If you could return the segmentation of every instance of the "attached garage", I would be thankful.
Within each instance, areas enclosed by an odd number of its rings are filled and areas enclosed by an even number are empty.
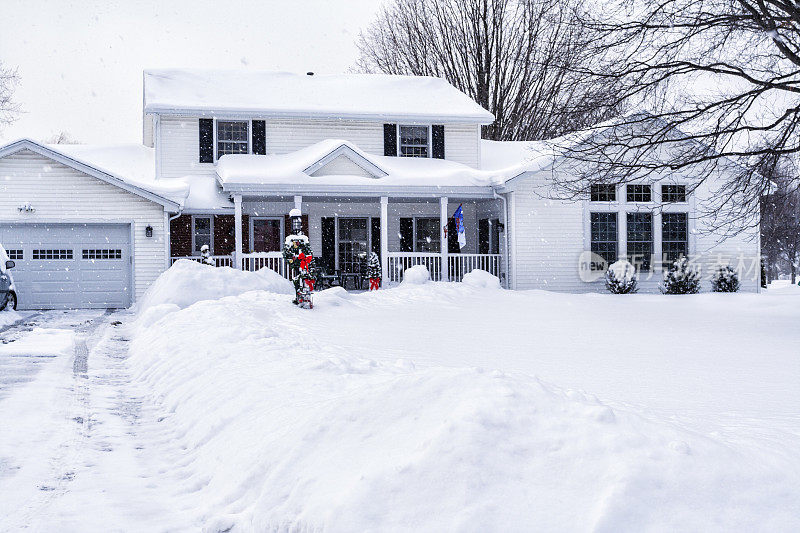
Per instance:
[[[120,224],[58,224],[0,223],[0,240],[17,263],[13,273],[19,296],[18,305],[20,309],[108,308],[124,308],[132,304],[132,254],[130,225]]]
[[[133,304],[168,265],[168,241],[164,232],[169,213],[179,211],[180,201],[158,194],[153,190],[161,190],[156,183],[131,182],[120,173],[109,172],[117,162],[123,168],[138,156],[147,163],[148,147],[134,147],[127,153],[99,151],[101,147],[69,146],[44,146],[33,141],[22,140],[0,148],[0,241],[16,264],[13,271],[20,309],[111,308],[122,308]]]

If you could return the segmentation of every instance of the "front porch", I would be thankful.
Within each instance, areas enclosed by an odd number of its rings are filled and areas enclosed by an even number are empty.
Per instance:
[[[303,213],[303,231],[309,238],[315,257],[316,269],[330,280],[354,280],[364,274],[366,261],[371,251],[380,257],[384,284],[400,283],[405,270],[416,265],[425,265],[434,281],[461,281],[465,274],[475,269],[485,270],[505,281],[503,218],[501,203],[494,198],[448,197],[399,198],[395,197],[362,198],[282,196],[243,197],[234,195],[234,214],[184,214],[171,224],[172,263],[180,258],[199,260],[199,248],[208,243],[217,266],[230,266],[250,271],[268,268],[288,277],[288,272],[282,254],[284,239],[292,232],[287,212],[296,207]],[[463,209],[466,246],[459,247],[453,214],[460,205]]]

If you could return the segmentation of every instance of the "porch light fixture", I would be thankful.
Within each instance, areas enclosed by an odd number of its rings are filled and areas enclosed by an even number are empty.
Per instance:
[[[153,227],[150,225],[148,225],[145,229],[145,233],[147,238],[152,238],[153,236]]]
[[[292,233],[296,235],[302,235],[302,215],[300,209],[294,208],[289,212],[289,216],[291,220],[291,225]]]

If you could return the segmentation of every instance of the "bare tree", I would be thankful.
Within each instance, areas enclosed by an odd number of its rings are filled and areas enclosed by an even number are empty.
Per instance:
[[[789,273],[793,285],[797,280],[797,271],[800,260],[800,186],[796,167],[789,158],[770,155],[761,158],[759,165],[759,172],[770,180],[774,188],[761,199],[761,229],[762,251],[765,261],[768,280],[772,281],[781,273]]]
[[[14,90],[18,82],[18,76],[16,70],[7,68],[0,62],[0,132],[3,125],[9,124],[14,121],[19,107],[13,102],[12,98]]]
[[[376,21],[357,39],[360,56],[357,65],[361,71],[443,77],[496,116],[495,123],[483,129],[483,137],[497,140],[533,140],[550,138],[603,120],[618,113],[620,107],[607,105],[609,101],[619,102],[614,93],[614,83],[597,83],[598,78],[587,73],[586,63],[592,60],[589,50],[593,37],[586,27],[576,23],[577,0],[396,0],[381,10]]]
[[[682,173],[693,176],[696,186],[711,177],[724,165],[723,181],[715,185],[716,201],[703,215],[717,220],[710,228],[734,227],[740,230],[758,219],[759,198],[769,190],[769,180],[758,172],[760,156],[796,154],[800,149],[797,127],[800,120],[800,7],[790,0],[611,0],[603,9],[587,10],[580,13],[580,24],[592,30],[597,37],[590,52],[597,60],[581,72],[602,78],[615,85],[620,102],[650,112],[629,114],[617,121],[612,135],[595,135],[564,149],[567,154],[584,163],[585,172],[558,183],[567,194],[586,194],[594,182],[625,182],[660,173]]]
[[[63,131],[63,130],[58,133],[54,134],[43,141],[47,144],[83,144],[76,140],[67,131]]]

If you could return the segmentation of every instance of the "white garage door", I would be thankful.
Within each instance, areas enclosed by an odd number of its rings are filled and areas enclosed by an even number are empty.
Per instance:
[[[24,224],[0,223],[0,241],[16,264],[12,272],[17,290],[20,309],[111,308],[128,307],[131,302],[131,261],[130,224]]]

